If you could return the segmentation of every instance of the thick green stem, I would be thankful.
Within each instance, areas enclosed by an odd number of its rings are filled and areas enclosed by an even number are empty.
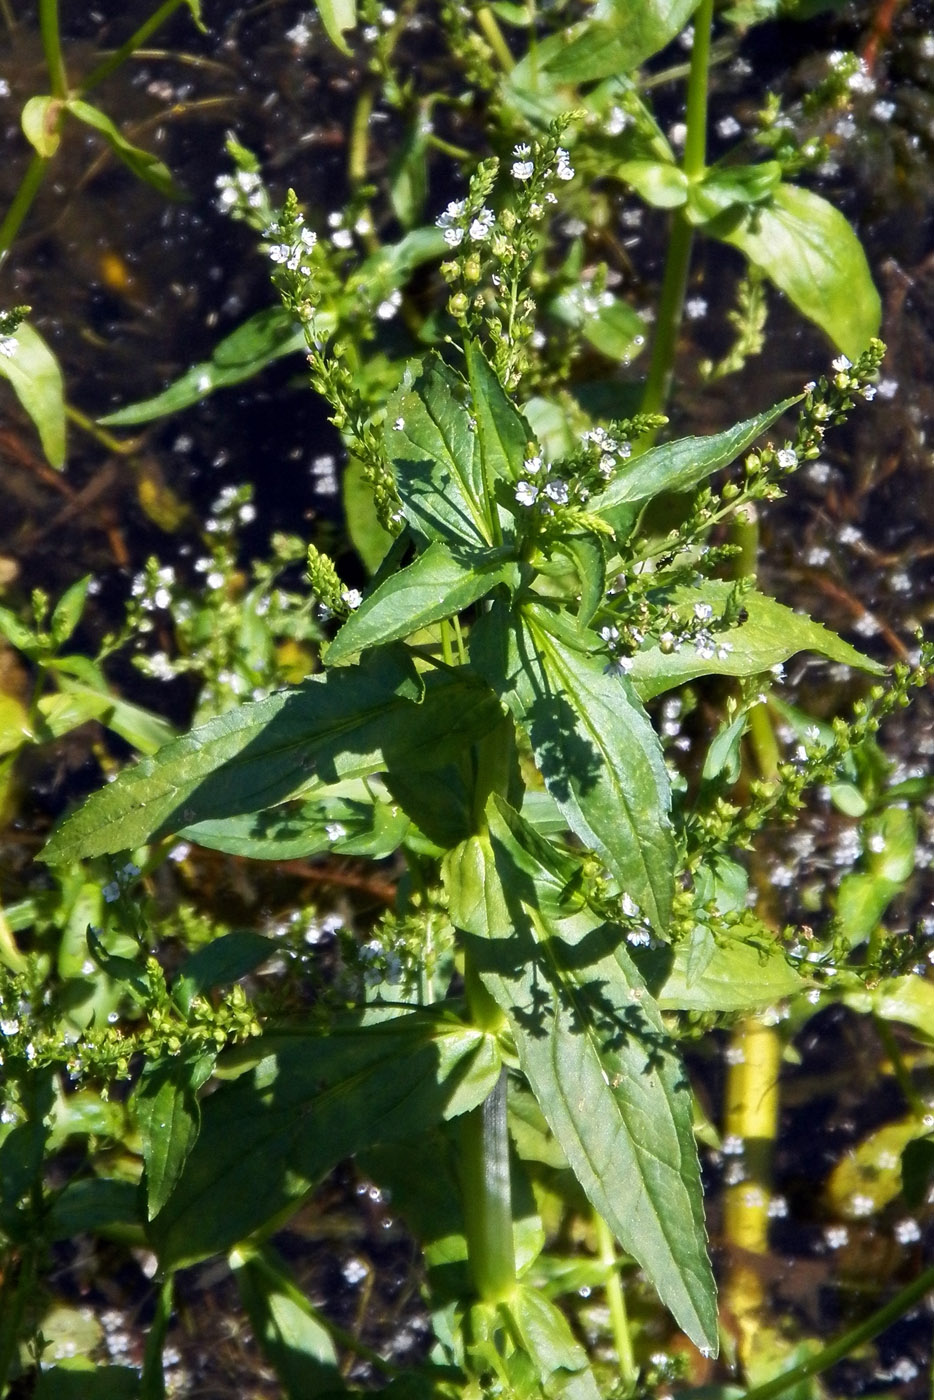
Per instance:
[[[496,1086],[484,1103],[461,1118],[460,1175],[470,1271],[475,1289],[481,1300],[488,1302],[504,1301],[514,1293],[516,1279],[506,1105],[506,1072],[503,1068]]]
[[[749,1390],[742,1400],[773,1400],[812,1376],[823,1373],[839,1361],[843,1360],[903,1317],[913,1305],[934,1290],[934,1266],[930,1266],[912,1283],[903,1288],[893,1299],[819,1352],[772,1380]]]
[[[682,209],[674,213],[661,291],[650,365],[641,409],[648,413],[663,413],[671,389],[677,340],[682,318],[693,240],[693,229]],[[713,0],[703,0],[695,14],[693,43],[686,104],[686,134],[682,169],[691,181],[698,181],[705,172],[706,151],[707,101]]]
[[[48,71],[51,95],[59,100],[65,100],[68,95],[67,77],[61,47],[58,11],[58,0],[40,0],[39,11],[40,33]]]

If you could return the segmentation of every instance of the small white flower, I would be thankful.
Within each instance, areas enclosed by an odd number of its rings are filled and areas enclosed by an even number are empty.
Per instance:
[[[448,228],[463,216],[465,208],[465,201],[451,201],[443,212],[436,220],[436,226],[443,229]]]
[[[797,454],[793,448],[783,448],[777,452],[777,459],[779,467],[784,470],[790,471],[796,467],[798,461]]]
[[[569,498],[569,489],[567,483],[561,480],[554,480],[547,483],[544,489],[547,496],[558,505],[567,505]]]
[[[612,676],[624,676],[629,674],[634,666],[633,657],[617,656],[604,668],[604,674]]]
[[[539,488],[527,481],[523,480],[518,483],[515,493],[515,498],[518,503],[525,506],[532,506],[538,498],[539,492]]]
[[[713,610],[710,604],[700,602],[694,604],[693,610],[695,618],[700,621],[707,621],[711,619]]]
[[[333,233],[331,241],[334,246],[339,249],[344,250],[351,248],[353,243],[353,238],[352,231],[348,229],[340,228]]]
[[[394,431],[400,432],[404,430],[405,426],[405,422],[404,418],[400,416],[394,421],[393,425]]]
[[[852,363],[846,355],[840,355],[832,361],[832,368],[838,372],[844,372],[852,367]]]
[[[0,355],[10,359],[17,353],[18,347],[18,343],[14,337],[10,336],[0,336]]]
[[[563,181],[568,181],[574,178],[574,170],[570,163],[568,152],[562,148],[558,148],[556,155],[556,166],[555,173],[557,177]]]
[[[335,842],[346,836],[346,829],[342,823],[338,822],[330,822],[325,824],[325,832],[329,841]]]
[[[532,176],[534,172],[534,165],[531,160],[515,161],[511,168],[511,173],[517,180],[524,181],[528,181]]]
[[[448,247],[455,248],[460,245],[464,237],[464,231],[462,228],[450,227],[445,229],[443,237],[445,243]]]
[[[477,216],[471,223],[469,229],[469,235],[472,241],[484,241],[489,238],[495,221],[495,217],[492,210],[485,207],[479,211]]]
[[[542,469],[543,463],[541,456],[534,456],[524,461],[523,466],[525,472],[531,475],[535,475]]]
[[[362,593],[357,589],[344,589],[341,594],[341,599],[351,611],[355,610],[360,607],[362,600]]]

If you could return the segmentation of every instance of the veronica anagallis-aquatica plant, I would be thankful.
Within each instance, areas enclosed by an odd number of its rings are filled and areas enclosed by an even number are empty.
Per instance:
[[[347,352],[315,323],[315,264],[323,254],[291,195],[265,236],[282,299],[306,330],[312,379],[367,474],[393,544],[363,597],[344,586],[328,558],[309,551],[310,584],[340,624],[319,675],[210,721],[127,770],[61,825],[45,852],[52,863],[130,849],[173,835],[251,857],[275,857],[326,827],[333,841],[347,834],[332,805],[350,791],[382,819],[381,836],[355,848],[381,858],[399,848],[417,872],[438,871],[455,954],[447,984],[381,982],[362,1005],[267,1029],[227,1059],[227,1081],[199,1106],[205,1049],[157,1062],[159,1110],[142,1116],[150,1240],[165,1273],[227,1250],[238,1273],[256,1273],[243,1296],[262,1326],[264,1256],[242,1242],[286,1216],[337,1161],[357,1152],[379,1182],[383,1172],[425,1253],[439,1344],[415,1394],[538,1394],[596,1400],[601,1388],[564,1315],[533,1281],[544,1238],[533,1207],[509,1123],[519,1102],[573,1173],[605,1231],[639,1265],[682,1330],[709,1355],[718,1349],[716,1290],[708,1256],[690,1088],[665,1012],[692,1005],[706,985],[709,1010],[729,983],[728,1009],[761,1004],[806,985],[779,942],[749,911],[730,925],[712,859],[789,804],[788,781],[757,785],[750,811],[716,805],[702,820],[673,785],[646,703],[683,683],[711,674],[735,678],[745,698],[730,717],[729,743],[737,739],[770,669],[803,650],[874,672],[881,670],[833,633],[729,575],[720,523],[777,496],[796,465],[817,456],[823,434],[871,390],[883,349],[878,342],[793,398],[715,435],[646,446],[663,421],[654,416],[590,424],[571,453],[553,461],[503,386],[515,384],[531,310],[522,240],[572,171],[558,131],[514,155],[512,194],[494,211],[497,169],[488,161],[439,221],[452,254],[493,258],[488,295],[453,293],[449,341],[409,367],[378,423],[356,402]],[[311,1394],[344,1389],[325,1337]],[[777,445],[752,447],[782,417],[793,424]],[[824,747],[794,781],[825,771],[834,755]],[[431,1187],[413,1171],[412,1150],[426,1154]],[[660,527],[659,499],[681,503]]]

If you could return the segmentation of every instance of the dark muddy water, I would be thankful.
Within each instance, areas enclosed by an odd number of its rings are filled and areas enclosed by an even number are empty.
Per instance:
[[[271,297],[265,269],[249,235],[218,212],[214,186],[229,128],[256,151],[277,194],[292,184],[322,217],[341,206],[357,73],[316,37],[306,42],[308,7],[270,0],[233,7],[205,3],[206,37],[181,14],[96,95],[132,138],[166,160],[186,197],[172,204],[136,182],[76,126],[0,274],[0,305],[24,302],[61,359],[70,401],[90,419],[162,388]],[[858,225],[882,295],[888,356],[874,410],[862,409],[764,522],[764,584],[783,600],[806,608],[887,663],[912,652],[914,628],[929,625],[934,607],[934,377],[934,41],[926,5],[899,9],[891,38],[878,43],[873,90],[859,97],[852,122],[831,133],[835,156],[820,187]],[[73,426],[67,472],[60,478],[41,461],[30,427],[4,393],[0,435],[0,560],[8,604],[40,585],[54,595],[86,571],[99,574],[103,587],[85,641],[111,624],[137,572],[152,552],[184,569],[211,503],[222,487],[252,482],[258,511],[243,548],[260,556],[277,528],[313,532],[335,512],[314,463],[339,447],[322,408],[302,387],[298,357],[141,433],[135,450],[122,456]],[[809,1024],[788,1075],[775,1188],[787,1211],[776,1219],[769,1268],[775,1301],[810,1331],[830,1335],[846,1320],[853,1292],[910,1277],[933,1231],[930,1216],[919,1215],[917,1237],[891,1221],[841,1228],[821,1193],[829,1170],[867,1131],[904,1110],[860,1019],[835,1009]],[[344,1326],[402,1360],[422,1353],[427,1338],[412,1245],[378,1193],[349,1166],[327,1183],[280,1241],[311,1297]],[[696,253],[681,361],[678,431],[707,431],[795,390],[827,366],[827,345],[775,298],[768,354],[713,391],[702,390],[694,365],[726,348],[721,317],[738,268],[723,251],[701,245]],[[169,1371],[178,1393],[209,1398],[278,1393],[246,1334],[225,1270],[208,1266],[183,1275]],[[712,106],[713,152],[774,81],[791,100],[813,82],[816,52],[867,45],[874,10],[848,6],[802,30],[784,23],[752,32],[738,50],[747,67],[719,69]],[[137,1362],[152,1306],[149,1257],[77,1240],[59,1259],[55,1285],[65,1299],[82,1301],[104,1325],[101,1357]],[[47,823],[77,792],[99,780],[87,736],[78,735],[35,778],[25,834],[0,849],[1,875],[21,889]],[[839,1369],[832,1381],[839,1393],[927,1394],[930,1314],[921,1307],[869,1357]],[[45,87],[35,26],[26,16],[0,43],[1,201],[10,200],[27,162],[17,115],[24,99]],[[772,855],[774,886],[787,892],[786,919],[805,917],[798,896],[809,880],[831,878],[853,860],[852,828],[819,809]],[[68,17],[68,64],[77,72],[126,36],[135,5],[90,8]],[[907,718],[889,727],[885,743],[904,775],[930,771],[934,732],[931,698],[923,693]],[[246,920],[312,896],[299,879],[272,889],[242,871],[235,880]],[[906,929],[931,913],[934,822],[927,814],[917,881],[892,923]],[[637,290],[649,301],[658,271],[656,221],[649,216],[627,243]],[[144,702],[184,723],[188,691],[144,682],[129,667],[122,679]],[[817,709],[833,710],[846,686],[804,666],[790,678]],[[714,1103],[724,1073],[718,1043],[698,1050],[698,1071]],[[677,120],[677,100],[660,92],[661,110]],[[712,1158],[707,1167],[713,1184],[729,1166]]]

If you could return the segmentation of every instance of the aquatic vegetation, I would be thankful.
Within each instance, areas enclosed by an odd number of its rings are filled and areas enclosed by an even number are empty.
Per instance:
[[[849,1221],[899,1205],[898,1243],[914,1244],[932,1176],[932,1106],[890,1023],[929,1038],[932,994],[924,934],[890,938],[884,920],[912,876],[927,776],[894,774],[877,741],[882,725],[934,676],[929,644],[891,669],[761,587],[759,520],[821,456],[827,436],[876,397],[883,360],[878,300],[858,238],[836,208],[794,180],[826,156],[819,137],[800,138],[770,99],[755,131],[770,158],[706,160],[712,5],[629,4],[442,6],[444,55],[457,55],[472,101],[404,79],[401,56],[420,10],[320,0],[319,18],[339,49],[357,38],[406,134],[381,188],[367,185],[368,90],[349,150],[354,182],[346,206],[318,220],[295,191],[276,201],[257,158],[233,136],[219,203],[253,232],[278,298],[159,396],[110,416],[108,427],[167,414],[298,350],[344,444],[346,525],[364,568],[317,539],[283,536],[247,577],[238,566],[237,532],[253,523],[248,489],[222,492],[204,523],[191,585],[155,557],[132,582],[126,620],[91,660],[70,650],[92,583],[84,578],[55,603],[36,595],[30,620],[0,609],[0,632],[35,671],[32,700],[0,713],[9,787],[29,750],[96,717],[140,752],[55,827],[42,853],[48,879],[0,917],[4,1134],[0,1140],[0,1222],[9,1260],[0,1291],[0,1385],[35,1363],[41,1394],[64,1394],[71,1365],[48,1347],[37,1297],[49,1247],[80,1232],[116,1235],[150,1251],[159,1282],[142,1371],[112,1366],[81,1372],[85,1395],[165,1395],[163,1355],[181,1271],[216,1256],[226,1260],[257,1344],[289,1397],[353,1394],[377,1383],[396,1396],[536,1397],[665,1394],[729,1374],[760,1400],[804,1384],[908,1310],[934,1283],[930,1268],[829,1345],[785,1337],[769,1312],[758,1266],[782,1202],[770,1192],[779,1066],[790,1032],[833,1005],[873,1020],[908,1108],[833,1173],[830,1198]],[[305,1296],[269,1237],[350,1156],[420,1247],[432,1341],[409,1363],[377,1354]],[[732,349],[704,374],[723,378],[767,345],[763,287],[769,281],[830,340],[827,372],[726,428],[690,437],[666,436],[683,318],[704,314],[684,298],[695,233],[736,248],[745,260]],[[369,863],[386,911],[355,928],[304,909],[282,927],[240,928],[165,900],[165,865],[184,866],[194,850],[270,865],[338,854]],[[671,215],[656,316],[627,302],[619,269],[593,257],[596,217],[607,184]],[[795,878],[771,847],[793,843],[811,804],[831,801],[854,822],[841,877],[815,893],[812,921],[783,925],[769,889]],[[198,679],[193,728],[181,736],[115,691],[104,667],[128,646],[150,680]],[[805,654],[855,678],[847,714],[812,715],[782,694],[783,666]],[[641,73],[680,33],[688,51],[683,132],[663,131]],[[705,1120],[686,1065],[711,1033],[729,1033],[724,1133]],[[724,1309],[709,1256],[698,1140],[714,1147],[723,1168]],[[860,63],[836,57],[807,105],[815,121],[859,87]],[[15,363],[26,324],[19,309],[0,325],[2,357]],[[456,197],[433,200],[428,151],[445,159]],[[66,1180],[51,1170],[72,1137],[90,1146]],[[595,1334],[579,1310],[600,1289],[607,1311]],[[448,101],[462,123],[440,138],[430,113]],[[368,1268],[348,1259],[345,1280],[360,1283]]]

